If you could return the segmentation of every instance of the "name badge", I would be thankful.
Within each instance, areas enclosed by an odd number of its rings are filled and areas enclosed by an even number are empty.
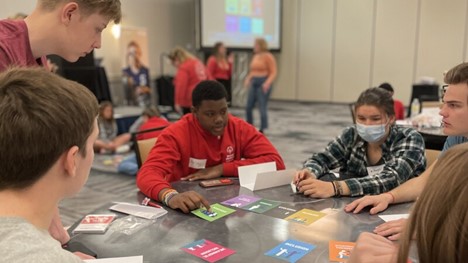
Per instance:
[[[367,167],[367,171],[369,176],[375,176],[382,172],[384,168],[385,165],[383,163],[382,165],[372,166]]]
[[[206,168],[206,164],[207,160],[205,159],[200,159],[190,158],[189,161],[189,168],[198,169],[204,169]]]

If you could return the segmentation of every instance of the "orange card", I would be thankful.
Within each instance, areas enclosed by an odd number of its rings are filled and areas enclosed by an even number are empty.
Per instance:
[[[343,262],[344,260],[349,258],[352,250],[354,248],[355,244],[354,242],[349,242],[337,241],[331,240],[329,243],[329,259],[330,261]]]

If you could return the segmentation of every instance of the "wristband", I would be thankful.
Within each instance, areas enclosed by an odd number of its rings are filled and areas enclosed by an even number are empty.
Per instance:
[[[333,197],[337,196],[337,191],[334,181],[331,182],[334,190],[334,194]]]
[[[163,192],[160,198],[160,201],[164,203],[164,201],[167,195],[172,192],[177,191],[173,189],[167,189],[167,190]]]
[[[340,185],[339,181],[335,181],[334,180],[335,184],[338,194],[337,193],[336,197],[341,197],[343,194],[343,190],[341,184]]]
[[[174,190],[170,192],[171,193],[166,194],[164,199],[164,203],[167,207],[168,206],[170,205],[168,204],[171,199],[175,196],[179,194],[177,191]]]

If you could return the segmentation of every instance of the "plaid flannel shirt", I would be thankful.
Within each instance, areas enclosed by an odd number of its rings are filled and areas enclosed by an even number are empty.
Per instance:
[[[390,129],[390,133],[385,142],[381,145],[382,149],[382,157],[384,164],[384,168],[379,174],[372,176],[368,175],[367,168],[367,143],[358,134],[354,126],[346,128],[341,135],[328,144],[324,152],[316,153],[304,163],[304,167],[307,168],[319,178],[333,170],[339,168],[340,174],[345,174],[352,178],[344,180],[350,190],[350,196],[356,196],[370,194],[372,195],[387,192],[404,182],[422,173],[425,169],[426,165],[424,140],[420,134],[415,130],[411,128],[406,128],[393,125]]]

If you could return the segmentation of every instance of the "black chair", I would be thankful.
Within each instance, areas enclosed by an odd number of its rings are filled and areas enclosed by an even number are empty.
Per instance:
[[[407,117],[411,117],[411,105],[415,97],[418,99],[421,105],[423,101],[439,101],[440,99],[440,88],[438,84],[414,84],[412,87],[412,92],[409,104],[409,107]],[[420,109],[422,108],[421,106]]]
[[[153,128],[132,133],[132,139],[136,156],[138,167],[139,169],[147,158],[149,154],[149,153],[156,142],[157,141],[157,137],[152,138],[143,140],[139,140],[138,141],[137,136],[142,134],[162,130],[168,126],[163,126],[161,127]]]

